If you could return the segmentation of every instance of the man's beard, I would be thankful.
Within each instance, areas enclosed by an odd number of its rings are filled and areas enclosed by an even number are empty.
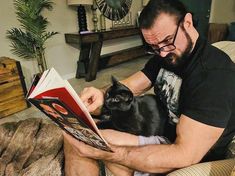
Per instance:
[[[176,55],[175,53],[171,53],[167,54],[167,55],[164,59],[167,65],[169,65],[175,67],[182,67],[185,63],[186,62],[188,57],[190,54],[193,47],[193,43],[192,40],[189,35],[185,30],[183,26],[182,29],[186,37],[187,41],[187,46],[185,50],[182,54],[181,56]]]

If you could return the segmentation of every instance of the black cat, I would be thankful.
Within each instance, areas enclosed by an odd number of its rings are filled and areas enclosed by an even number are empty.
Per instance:
[[[98,128],[105,129],[113,129],[137,135],[148,136],[157,135],[161,135],[163,132],[165,121],[164,115],[162,110],[157,100],[155,95],[150,95],[137,96],[135,97],[129,88],[119,82],[112,76],[112,82],[113,84],[106,92],[104,100],[104,105],[102,111],[101,117],[104,117],[106,120],[103,120],[98,123]],[[107,115],[109,117],[107,120]]]

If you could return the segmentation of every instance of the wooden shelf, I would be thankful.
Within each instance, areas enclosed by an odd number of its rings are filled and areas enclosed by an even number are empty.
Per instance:
[[[65,42],[71,45],[76,45],[80,46],[80,51],[79,60],[77,61],[77,65],[76,78],[85,77],[86,81],[91,81],[95,79],[98,70],[108,67],[112,65],[145,55],[143,46],[135,47],[123,50],[116,52],[110,53],[101,57],[101,52],[103,41],[132,36],[136,35],[140,35],[139,29],[135,27],[130,27],[126,28],[122,28],[116,29],[97,32],[70,33],[65,34]]]

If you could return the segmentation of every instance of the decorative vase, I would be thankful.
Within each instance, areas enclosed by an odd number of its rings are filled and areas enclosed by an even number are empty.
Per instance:
[[[100,16],[100,30],[105,31],[106,29],[106,20],[104,15],[102,13]]]

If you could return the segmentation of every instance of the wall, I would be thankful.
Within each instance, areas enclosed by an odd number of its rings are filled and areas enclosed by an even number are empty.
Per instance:
[[[212,0],[211,9],[210,22],[213,23],[228,23],[235,22],[235,0]]]
[[[63,78],[67,79],[75,77],[75,74],[77,65],[76,65],[79,54],[79,48],[75,48],[65,43],[64,33],[74,32],[78,31],[77,23],[76,8],[67,6],[66,0],[54,0],[54,7],[53,11],[44,11],[43,15],[48,18],[50,23],[47,30],[50,31],[57,31],[60,33],[47,41],[46,46],[46,52],[45,54],[47,59],[48,67],[53,67],[61,74]],[[19,24],[16,18],[15,11],[13,4],[13,0],[1,1],[0,12],[1,12],[0,19],[1,23],[0,30],[0,56],[5,56],[13,58],[20,61],[23,69],[23,71],[27,85],[30,85],[31,80],[33,74],[37,72],[37,67],[35,61],[29,61],[23,60],[12,54],[9,47],[10,41],[6,39],[6,31],[14,27],[19,27]],[[140,39],[135,37],[131,37],[131,38],[104,42],[104,47],[102,50],[102,54],[134,46],[140,45],[141,43]],[[134,0],[131,8],[133,20],[134,22],[136,18],[137,11],[141,9],[141,0]],[[87,8],[88,16],[88,28],[92,30],[91,12],[89,8]],[[107,20],[106,21],[107,28],[111,26],[111,21]]]
[[[64,33],[75,32],[78,30],[77,24],[76,9],[75,7],[68,7],[66,1],[67,0],[54,0],[55,5],[52,12],[45,11],[44,14],[48,19],[50,23],[48,27],[48,31],[57,31],[61,34],[55,36],[47,42],[46,47],[46,56],[49,67],[53,67],[66,79],[72,78],[75,76],[76,68],[76,64],[79,54],[79,48],[75,48],[65,43]],[[6,38],[6,30],[7,30],[13,27],[19,27],[19,24],[16,18],[15,11],[13,5],[13,0],[1,0],[0,13],[1,11],[0,19],[1,23],[0,30],[0,56],[5,56],[10,57],[16,59],[20,61],[22,66],[27,85],[29,85],[31,81],[33,74],[37,72],[37,67],[35,62],[23,60],[19,58],[12,54],[9,47],[10,43]],[[212,6],[211,13],[210,22],[226,23],[230,23],[231,21],[235,21],[235,0],[228,0],[224,1],[218,0],[212,0]],[[108,41],[104,43],[104,47],[102,50],[102,54],[138,45],[141,43],[140,39],[135,37],[130,37],[130,38]],[[134,0],[131,9],[132,13],[133,21],[135,21],[137,11],[141,9],[142,0]],[[88,16],[88,28],[92,29],[91,15]],[[111,22],[107,19],[106,22],[107,27],[111,27]],[[87,8],[89,14],[92,12]]]
[[[228,23],[235,22],[235,0],[212,0],[211,6],[210,23]],[[146,5],[147,4],[149,0],[143,0],[144,5]],[[198,0],[194,0],[196,1]]]

